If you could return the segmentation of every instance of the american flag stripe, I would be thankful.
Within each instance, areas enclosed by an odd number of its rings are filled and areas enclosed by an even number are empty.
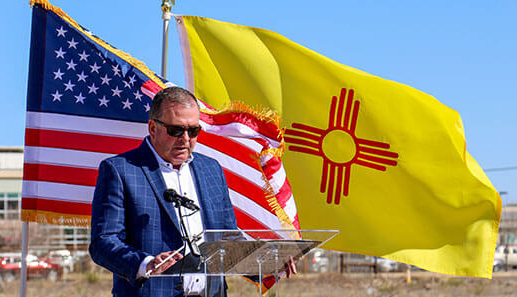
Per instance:
[[[96,169],[79,168],[75,167],[43,164],[39,164],[25,163],[23,170],[25,180],[35,180],[51,182],[89,186],[95,186],[97,177],[98,170]]]
[[[284,171],[282,165],[280,168],[269,177],[268,178],[270,181],[273,188],[274,192],[278,192],[280,188],[281,187],[282,187],[286,179],[285,169]]]
[[[234,207],[238,209],[252,217],[256,214],[260,214],[260,222],[265,225],[272,229],[283,229],[282,225],[279,222],[278,217],[274,214],[266,210],[254,201],[245,196],[230,189],[230,198]]]
[[[23,197],[48,197],[54,200],[67,201],[90,203],[93,196],[94,187],[90,186],[86,186],[69,184],[51,182],[23,180]]]
[[[201,118],[206,124],[218,126],[223,126],[229,124],[241,124],[256,131],[271,138],[277,138],[278,132],[278,126],[273,123],[269,121],[261,120],[257,121],[257,119],[255,116],[241,112],[223,112],[214,114],[208,113],[203,114]]]
[[[269,209],[270,208],[265,199],[260,199],[264,194],[264,190],[259,186],[253,183],[239,175],[227,169],[223,169],[229,188],[241,194],[242,195],[250,198],[265,209]]]
[[[92,152],[97,152],[115,154],[135,148],[141,143],[141,140],[118,137],[69,132],[35,129],[26,129],[26,135],[25,144],[29,146],[37,146],[59,148]],[[61,140],[66,139],[66,141]]]
[[[38,197],[36,198],[24,197],[22,204],[23,209],[34,210],[38,210],[51,212],[62,213],[66,213],[76,215],[91,216],[91,203],[81,203],[69,201],[63,201],[46,199]]]
[[[255,140],[246,138],[230,137],[225,137],[225,138],[233,141],[234,142],[241,144],[241,145],[246,147],[253,151],[258,152],[259,152],[264,148],[263,145]],[[266,157],[269,155],[264,155],[260,158]]]
[[[272,229],[261,221],[257,220],[256,216],[252,216],[239,210],[238,208],[234,208],[234,213],[235,211],[236,218],[239,223],[239,228],[243,229],[254,230],[263,230]],[[261,233],[253,232],[247,232],[251,237],[256,238],[260,237],[263,238],[268,238],[275,239],[285,237],[285,235],[272,232],[259,232]]]
[[[284,207],[288,203],[292,196],[291,188],[289,183],[286,179],[284,183],[280,188],[276,194],[278,202],[279,202],[280,206]]]
[[[266,138],[277,145],[278,145],[278,126],[271,122],[258,120],[250,114],[246,114],[234,112],[235,113],[223,113],[214,115],[208,114],[201,114],[200,118],[205,124],[221,130],[229,129],[230,130],[238,130],[240,135],[247,135],[260,134],[262,139]]]
[[[245,177],[251,182],[259,186],[264,184],[262,177],[262,173],[258,170],[227,155],[198,142],[196,145],[195,151],[202,153],[216,159],[222,167],[227,169],[235,173],[240,176]]]
[[[273,156],[267,156],[270,158],[261,160],[261,163],[264,164],[264,172],[267,178],[269,179],[273,178],[274,174],[280,170],[282,170],[283,165],[282,164],[282,163]]]
[[[26,114],[26,128],[40,129],[71,132],[84,133],[108,136],[142,139],[147,133],[147,126],[145,123],[133,122],[118,120],[72,115],[60,114],[48,112],[40,112],[28,111]]]
[[[274,138],[271,138],[265,135],[254,129],[255,127],[249,127],[241,123],[231,123],[220,125],[210,125],[205,122],[202,117],[202,126],[204,130],[217,135],[224,136],[237,136],[243,138],[253,138],[257,141],[262,141],[264,140],[272,146],[270,147],[279,147],[281,142]],[[240,117],[236,116],[234,117],[237,119]]]
[[[216,150],[223,154],[230,156],[234,159],[238,160],[243,163],[259,171],[260,165],[257,161],[257,152],[252,150],[247,147],[226,138],[210,133],[201,133],[198,138],[198,142],[214,150]],[[235,149],[239,151],[239,154],[234,153]]]
[[[82,168],[97,169],[101,161],[106,158],[113,156],[113,154],[97,153],[93,152],[73,150],[42,147],[25,146],[24,153],[24,163],[35,164],[44,164],[53,165]]]
[[[295,225],[298,230],[299,228],[298,217],[296,208],[296,204],[293,202],[295,201],[293,195],[291,195],[290,199],[289,199],[285,205],[286,206],[282,206],[284,210],[288,216],[291,221],[295,223],[292,223]]]

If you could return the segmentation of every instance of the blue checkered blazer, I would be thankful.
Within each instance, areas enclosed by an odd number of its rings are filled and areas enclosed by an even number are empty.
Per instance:
[[[145,141],[137,148],[101,162],[92,205],[91,235],[90,254],[94,262],[113,272],[113,288],[112,292],[114,296],[183,296],[183,291],[175,288],[180,279],[152,278],[143,282],[135,279],[140,264],[145,257],[180,248],[183,244],[179,230],[179,222],[172,204],[164,200],[163,195],[166,188],[159,166],[150,148]],[[202,218],[205,229],[237,229],[236,220],[230,200],[227,186],[221,166],[214,159],[194,152],[194,160],[190,163],[202,213]],[[215,277],[210,283],[210,294],[218,292],[221,284]]]

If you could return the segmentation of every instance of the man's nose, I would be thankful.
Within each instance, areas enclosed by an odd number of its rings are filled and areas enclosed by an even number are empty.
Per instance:
[[[182,135],[178,138],[184,139],[182,140],[188,141],[190,138],[188,134],[188,130],[184,129]]]

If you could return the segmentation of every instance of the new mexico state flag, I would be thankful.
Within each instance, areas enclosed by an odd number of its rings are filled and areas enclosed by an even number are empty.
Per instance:
[[[380,78],[333,61],[270,31],[226,23],[199,17],[177,16],[188,86],[196,95],[215,107],[220,107],[231,100],[240,100],[250,105],[262,105],[278,111],[285,129],[286,149],[283,160],[297,205],[301,229],[339,229],[341,234],[326,244],[325,248],[349,252],[385,257],[442,273],[490,278],[501,210],[500,197],[477,163],[467,152],[461,118],[457,112],[445,106],[431,96],[408,86]]]

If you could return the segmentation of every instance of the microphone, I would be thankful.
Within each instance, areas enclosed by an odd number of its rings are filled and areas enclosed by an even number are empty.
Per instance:
[[[164,199],[169,202],[174,202],[178,205],[180,205],[186,208],[195,211],[201,210],[200,209],[194,202],[194,201],[186,197],[179,194],[173,189],[167,189],[164,193]]]
[[[164,193],[164,199],[168,202],[173,202],[175,207],[179,208],[178,209],[180,219],[181,227],[183,230],[185,235],[183,238],[187,243],[190,249],[192,255],[197,257],[201,256],[199,248],[196,243],[197,239],[193,239],[189,232],[185,226],[185,223],[182,215],[180,205],[193,211],[198,211],[201,209],[196,205],[195,205],[194,201],[186,197],[179,194],[173,189],[167,189]]]

